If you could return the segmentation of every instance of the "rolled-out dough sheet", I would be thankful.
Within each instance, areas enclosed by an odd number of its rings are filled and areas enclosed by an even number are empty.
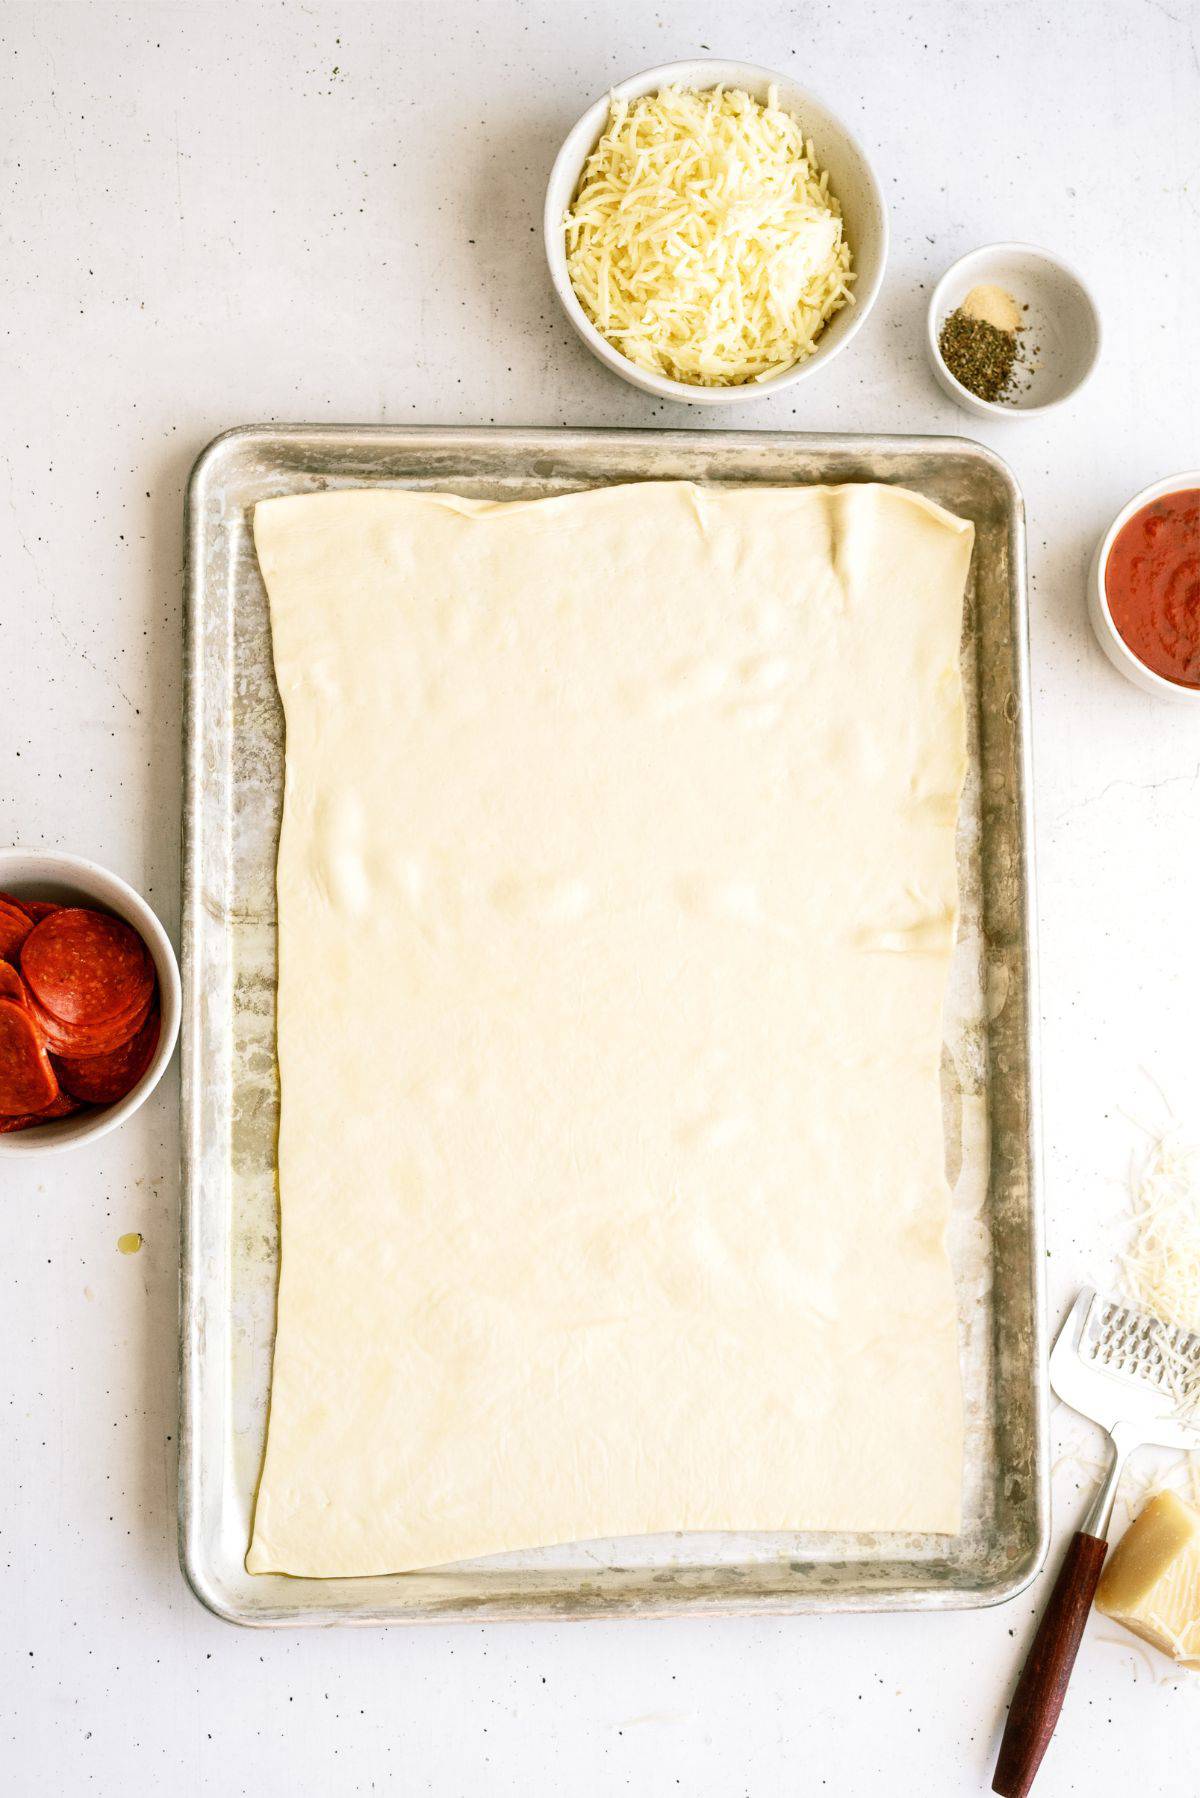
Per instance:
[[[960,1516],[961,1414],[939,1091],[942,1002],[956,922],[955,818],[966,762],[958,643],[973,528],[915,495],[879,486],[721,491],[663,482],[501,506],[441,494],[359,491],[267,500],[254,513],[286,723],[286,787],[278,867],[281,1271],[269,1434],[247,1567],[309,1575],[368,1575],[576,1539],[682,1530],[957,1530]]]

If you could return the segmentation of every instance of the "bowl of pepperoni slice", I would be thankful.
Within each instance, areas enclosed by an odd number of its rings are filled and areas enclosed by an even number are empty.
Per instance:
[[[0,1155],[42,1153],[77,1147],[115,1129],[142,1104],[159,1081],[173,1053],[181,1022],[181,983],[174,949],[153,910],[128,884],[96,863],[62,852],[0,848]]]

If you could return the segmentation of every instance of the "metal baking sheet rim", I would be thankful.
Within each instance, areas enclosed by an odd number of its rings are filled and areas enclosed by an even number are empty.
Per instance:
[[[319,1627],[394,1623],[973,1608],[1005,1602],[1026,1589],[1044,1563],[1049,1534],[1047,1405],[1036,1029],[1036,927],[1032,857],[1027,608],[1023,501],[1012,471],[994,453],[967,439],[795,433],[260,425],[226,431],[203,450],[191,473],[186,514],[183,881],[182,1182],[181,1212],[179,1546],[181,1568],[196,1597],[217,1616],[251,1627]],[[210,591],[209,492],[227,461],[252,449],[280,464],[279,492],[294,487],[307,462],[324,462],[331,472],[299,484],[367,485],[373,476],[405,484],[387,457],[426,467],[425,484],[455,485],[454,467],[473,466],[465,481],[512,482],[514,463],[525,457],[532,486],[567,464],[580,487],[618,479],[677,478],[689,461],[770,460],[776,481],[857,479],[932,480],[939,466],[972,465],[1002,489],[1006,514],[1005,551],[1011,689],[1003,708],[1011,741],[1010,848],[1018,863],[1015,929],[1021,965],[1019,992],[1024,1025],[1017,1078],[1021,1096],[1024,1197],[1019,1281],[1009,1300],[1023,1308],[1023,1367],[1013,1399],[1025,1407],[1029,1455],[1024,1480],[1027,1532],[1020,1559],[1004,1576],[977,1584],[913,1580],[914,1563],[875,1556],[824,1565],[850,1577],[824,1586],[814,1575],[823,1563],[607,1566],[586,1579],[512,1568],[507,1591],[462,1591],[459,1572],[322,1582],[220,1569],[211,1553],[206,1528],[230,1500],[224,1436],[232,1404],[228,1367],[211,1348],[212,1324],[224,1344],[226,1271],[204,1255],[206,1226],[232,1223],[205,1177],[206,1135],[202,1045],[214,1026],[200,958],[204,919],[221,922],[201,866],[213,773],[206,723],[205,628]],[[1003,1363],[998,1326],[992,1325],[995,1359]],[[413,1582],[435,1589],[417,1600]],[[251,1604],[238,1584],[263,1596]]]

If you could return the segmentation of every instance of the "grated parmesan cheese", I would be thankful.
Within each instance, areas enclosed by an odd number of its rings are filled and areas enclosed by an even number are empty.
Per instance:
[[[1157,1139],[1134,1177],[1132,1195],[1132,1240],[1121,1258],[1124,1279],[1136,1306],[1187,1332],[1200,1333],[1200,1150],[1175,1129]],[[1200,1413],[1200,1379],[1193,1356],[1185,1355],[1165,1333],[1162,1344],[1182,1414]]]
[[[1153,1313],[1174,1329],[1163,1334],[1160,1343],[1177,1403],[1177,1414],[1187,1421],[1200,1420],[1200,1382],[1194,1357],[1181,1351],[1176,1331],[1200,1333],[1200,1148],[1175,1127],[1156,1137],[1140,1165],[1134,1169],[1131,1181],[1132,1215],[1129,1244],[1120,1257],[1124,1285],[1135,1308]],[[1200,1453],[1184,1454],[1168,1468],[1159,1467],[1147,1477],[1126,1472],[1122,1493],[1130,1514],[1137,1514],[1158,1492],[1189,1490],[1192,1502],[1200,1509]]]
[[[697,93],[670,87],[632,102],[613,98],[605,130],[586,164],[565,224],[568,276],[587,316],[616,349],[644,369],[695,385],[718,386],[762,382],[808,357],[828,320],[851,299],[851,253],[842,230],[841,210],[799,126],[770,88],[765,106],[743,91],[717,88]]]

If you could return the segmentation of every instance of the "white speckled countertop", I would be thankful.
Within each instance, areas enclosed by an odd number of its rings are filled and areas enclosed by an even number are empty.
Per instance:
[[[654,405],[593,363],[556,309],[539,246],[543,179],[565,128],[611,78],[706,49],[795,71],[857,126],[878,160],[892,208],[893,254],[881,302],[853,348],[812,383],[719,421],[754,428],[960,432],[985,438],[1013,463],[1030,520],[1050,1301],[1055,1319],[1080,1276],[1108,1274],[1138,1120],[1162,1118],[1155,1082],[1200,1130],[1195,924],[1200,877],[1200,717],[1146,700],[1111,671],[1088,632],[1082,578],[1095,539],[1127,496],[1157,476],[1200,464],[1195,296],[1200,286],[1200,6],[1084,0],[1056,25],[1032,2],[790,5],[774,0],[328,4],[22,4],[0,12],[0,133],[5,169],[0,297],[0,840],[63,846],[100,859],[130,879],[178,927],[181,492],[194,455],[222,427],[261,419],[716,426],[711,414]],[[175,1561],[177,1081],[174,1071],[133,1123],[89,1151],[4,1169],[0,1349],[6,1375],[0,1522],[0,1785],[15,1798],[141,1794],[601,1794],[971,1794],[987,1789],[1001,1711],[1042,1588],[986,1614],[270,1634],[235,1631],[200,1610]],[[1077,402],[1040,422],[982,427],[951,409],[926,371],[920,333],[929,283],[963,250],[997,237],[1049,242],[1089,275],[1109,326],[1102,371]],[[1096,1620],[1038,1793],[1194,1795],[1200,1775],[1200,1688]],[[1055,1475],[1059,1535],[1083,1508],[1077,1461]],[[1093,1447],[1088,1428],[1057,1415],[1055,1441]],[[117,1253],[127,1230],[144,1233],[140,1255]]]

